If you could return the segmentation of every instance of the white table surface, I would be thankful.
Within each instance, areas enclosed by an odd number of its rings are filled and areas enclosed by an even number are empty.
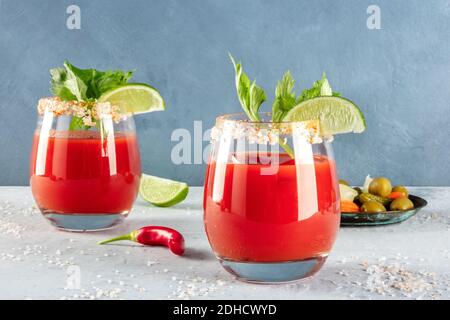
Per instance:
[[[338,239],[328,260],[320,272],[312,278],[285,285],[257,285],[242,283],[233,279],[219,264],[211,251],[204,232],[202,220],[202,188],[192,187],[188,199],[175,207],[162,209],[153,207],[138,199],[132,213],[121,226],[109,231],[90,233],[69,233],[56,230],[42,217],[35,206],[28,187],[0,187],[0,299],[393,299],[450,299],[450,188],[413,188],[411,193],[427,198],[429,204],[418,215],[401,224],[380,227],[358,228],[341,228]],[[154,247],[145,247],[128,242],[105,246],[96,245],[97,241],[126,232],[145,225],[164,225],[178,229],[186,238],[187,252],[184,257],[173,256],[166,248]],[[77,290],[77,279],[81,286]],[[78,272],[81,277],[73,278]]]

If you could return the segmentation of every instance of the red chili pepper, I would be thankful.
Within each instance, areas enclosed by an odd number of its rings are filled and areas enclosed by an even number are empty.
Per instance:
[[[167,227],[159,226],[147,226],[133,231],[128,234],[123,235],[110,239],[99,242],[100,245],[116,241],[124,240],[128,240],[136,242],[145,245],[161,246],[165,246],[169,248],[174,254],[181,255],[185,252],[184,238],[179,232],[173,229]]]

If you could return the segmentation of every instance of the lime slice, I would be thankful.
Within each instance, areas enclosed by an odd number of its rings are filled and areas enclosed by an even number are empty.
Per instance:
[[[329,96],[325,97],[319,97],[304,101],[292,108],[286,115],[282,121],[296,121],[319,120],[322,134],[329,135],[352,132],[356,133],[360,133],[364,131],[366,127],[365,121],[361,111],[354,103],[349,100],[339,97],[334,97]]]
[[[160,111],[165,109],[164,100],[156,89],[145,84],[126,84],[108,91],[101,95],[98,101],[101,102],[109,102],[120,107],[124,113],[130,112],[134,114],[147,113],[147,112]]]
[[[188,193],[189,189],[187,183],[179,182],[150,175],[142,174],[141,178],[140,187],[140,195],[147,201],[156,206],[165,207],[169,207],[174,205],[184,200]]]

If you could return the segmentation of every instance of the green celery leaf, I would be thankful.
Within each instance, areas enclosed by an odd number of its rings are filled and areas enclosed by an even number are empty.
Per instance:
[[[290,109],[296,105],[296,95],[293,90],[295,82],[289,70],[283,76],[282,80],[278,81],[277,86],[275,90],[275,99],[272,106],[272,119],[274,122],[278,122],[282,120],[284,116]]]
[[[86,83],[71,69],[71,65],[67,62],[64,63],[64,68],[55,68],[50,70],[51,78],[51,91],[57,96],[63,100],[76,100],[81,101],[87,99],[86,95],[87,89]]]
[[[318,80],[313,83],[313,87],[309,89],[304,89],[301,94],[297,99],[297,104],[304,101],[321,96],[340,96],[340,93],[336,92],[333,92],[325,73],[323,73],[322,78]]]
[[[70,72],[78,79],[85,84],[86,88],[84,91],[84,100],[89,99],[87,98],[92,98],[93,94],[92,86],[91,82],[93,77],[94,77],[95,71],[94,69],[80,69],[76,67],[70,63],[66,60],[64,63],[64,66],[68,72]]]
[[[82,118],[74,116],[73,116],[69,125],[69,130],[86,130],[90,128],[89,126],[84,125]]]
[[[101,71],[94,69],[81,69],[69,64],[66,62],[71,70],[80,78],[87,84],[87,98],[97,99],[105,92],[109,90],[117,87],[127,83],[131,77],[133,73],[132,71],[111,70],[105,71]]]
[[[72,100],[85,101],[98,99],[104,92],[127,83],[132,75],[132,71],[123,71],[119,70],[109,71],[101,71],[94,69],[81,69],[76,67],[67,61],[64,61],[64,68],[55,68],[50,70],[51,78],[51,91],[63,100]]]
[[[236,63],[234,59],[231,55],[229,55],[234,67],[236,75],[236,87],[239,100],[244,111],[251,121],[261,121],[258,113],[259,109],[262,104],[266,99],[265,93],[263,89],[257,85],[255,81],[251,83],[247,75],[243,72],[241,63]]]
[[[76,96],[74,95],[68,87],[66,87],[65,82],[67,78],[67,72],[65,68],[55,68],[50,70],[51,78],[51,92],[56,96],[57,96],[63,100],[67,101],[72,100],[77,100]]]
[[[322,83],[320,87],[320,96],[332,96],[333,94],[332,89],[327,78],[326,79],[325,74],[323,74]]]
[[[65,87],[69,89],[71,93],[75,96],[78,101],[82,101],[87,99],[87,86],[83,79],[71,68],[74,66],[70,65],[67,61],[64,64],[64,65],[66,69],[66,79],[64,82]]]
[[[96,70],[95,74],[92,81],[92,87],[94,91],[94,97],[97,98],[101,96],[105,92],[122,85],[127,83],[132,76],[133,72],[131,71],[123,72],[125,71],[109,71],[101,72]]]

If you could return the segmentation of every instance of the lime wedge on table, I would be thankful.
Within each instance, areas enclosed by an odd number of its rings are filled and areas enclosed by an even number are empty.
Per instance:
[[[140,193],[143,198],[147,201],[156,206],[165,207],[172,206],[184,200],[188,193],[189,189],[187,183],[179,182],[150,175],[142,174],[141,178],[140,187]]]
[[[354,132],[355,133],[360,133],[364,131],[366,127],[365,121],[361,111],[354,103],[349,100],[339,97],[319,97],[304,101],[292,108],[286,115],[283,120],[286,121],[296,121],[319,120],[322,134],[334,134]]]
[[[145,84],[126,84],[108,91],[101,95],[101,97],[97,100],[100,102],[110,102],[111,104],[119,106],[123,112],[130,112],[134,114],[144,113],[164,110],[164,100],[156,89]]]

